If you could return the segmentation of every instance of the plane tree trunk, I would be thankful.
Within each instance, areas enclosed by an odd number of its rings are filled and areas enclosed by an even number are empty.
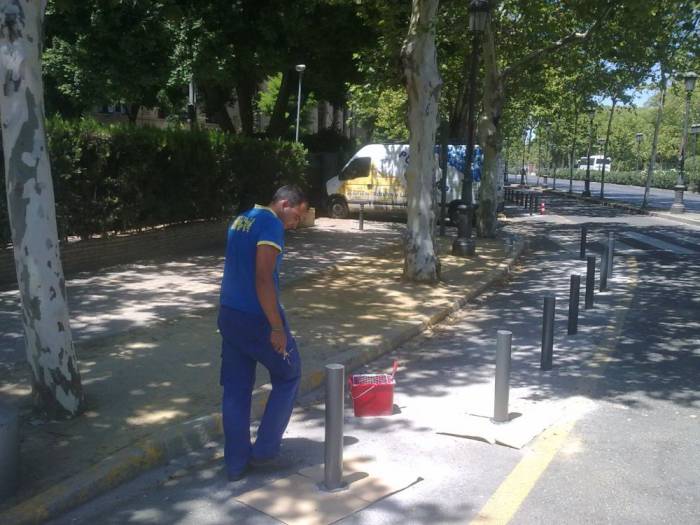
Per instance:
[[[56,221],[54,194],[45,132],[43,86],[40,63],[43,24],[46,1],[16,0],[0,0],[0,77],[2,84],[0,107],[8,205],[16,270],[20,295],[27,357],[32,373],[33,397],[35,406],[53,418],[72,417],[81,411],[84,399],[77,359],[70,328],[65,281],[60,257]]]
[[[479,190],[479,199],[477,227],[479,236],[484,237],[495,237],[497,228],[497,181],[501,176],[498,168],[502,150],[502,141],[500,123],[504,101],[503,79],[496,60],[496,51],[492,26],[489,20],[484,35],[484,49],[483,56],[485,67],[485,72],[483,102],[483,113],[479,123],[478,131],[481,144],[484,149],[484,159],[481,182]]]
[[[435,42],[435,23],[439,0],[413,0],[411,18],[408,33],[402,48],[402,62],[408,97],[408,116],[410,135],[410,160],[406,171],[408,204],[404,272],[404,279],[419,282],[436,282],[439,277],[439,261],[434,247],[435,211],[433,206],[436,165],[434,149],[436,136],[438,103],[442,81],[438,72]]]

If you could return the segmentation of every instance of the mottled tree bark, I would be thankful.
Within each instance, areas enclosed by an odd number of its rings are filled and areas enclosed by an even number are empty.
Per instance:
[[[253,136],[254,130],[253,99],[255,95],[255,91],[256,85],[254,76],[250,75],[249,77],[238,81],[236,88],[239,110],[241,121],[241,128],[242,134],[249,136]]]
[[[136,103],[128,104],[128,110],[127,114],[129,125],[135,125],[137,120],[140,107],[140,105]]]
[[[668,76],[665,70],[662,68],[659,85],[660,91],[659,105],[657,109],[657,116],[655,122],[654,132],[645,185],[645,190],[641,207],[644,208],[648,205],[648,197],[655,167],[659,133],[665,102]]]
[[[284,71],[278,94],[268,127],[267,131],[267,135],[272,138],[283,138],[288,132],[289,126],[288,103],[292,92],[291,71]]]
[[[504,101],[503,85],[502,76],[497,63],[493,29],[489,19],[485,30],[483,56],[485,71],[483,102],[483,113],[479,123],[478,132],[480,141],[484,149],[484,160],[480,185],[477,227],[479,236],[484,237],[495,237],[497,228],[497,198],[498,180],[501,176],[498,169],[502,148],[502,139],[500,129],[500,122]]]
[[[436,166],[434,149],[436,135],[438,103],[442,82],[438,72],[435,42],[435,28],[438,0],[413,0],[412,14],[408,32],[402,48],[402,61],[408,97],[410,141],[410,160],[406,172],[408,206],[406,236],[406,250],[403,279],[421,282],[436,282],[439,277],[439,263],[434,246],[435,211],[433,206]]]
[[[11,226],[15,261],[21,300],[27,357],[32,371],[33,396],[36,406],[51,417],[75,416],[83,408],[83,395],[77,359],[71,334],[65,284],[58,244],[53,187],[44,124],[44,104],[40,62],[45,1],[17,0],[0,0],[0,78],[2,82],[0,101],[8,209]]]

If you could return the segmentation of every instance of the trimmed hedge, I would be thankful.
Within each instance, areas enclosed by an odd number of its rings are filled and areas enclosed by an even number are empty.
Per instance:
[[[646,171],[642,172],[636,171],[606,171],[605,176],[605,182],[624,185],[645,186],[646,182]],[[678,172],[674,170],[655,170],[652,179],[651,186],[655,188],[668,189],[673,189],[676,183]],[[700,176],[694,170],[685,170],[685,178],[688,189],[696,192],[700,191]],[[602,172],[597,170],[590,170],[591,181],[600,182],[601,178]],[[585,180],[586,176],[586,170],[574,170],[574,180]],[[558,175],[563,175],[557,178],[565,179],[569,179],[569,172],[567,168],[563,170],[558,170]]]
[[[306,151],[301,144],[242,137],[215,131],[176,129],[139,128],[126,126],[103,126],[92,120],[68,121],[53,119],[46,123],[56,199],[57,219],[60,237],[76,236],[87,238],[92,235],[126,231],[196,220],[225,218],[256,202],[267,203],[278,186],[292,182],[308,188]],[[0,242],[10,242],[4,183],[0,191]]]

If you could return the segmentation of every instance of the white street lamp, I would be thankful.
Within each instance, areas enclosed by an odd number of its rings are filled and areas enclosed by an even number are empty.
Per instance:
[[[298,73],[298,91],[297,106],[296,123],[295,138],[295,142],[298,142],[299,138],[299,133],[300,111],[301,95],[302,77],[306,67],[304,64],[299,64],[294,67]]]

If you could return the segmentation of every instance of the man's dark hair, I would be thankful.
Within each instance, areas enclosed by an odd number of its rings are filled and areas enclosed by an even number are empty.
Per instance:
[[[304,203],[308,203],[308,198],[300,187],[296,185],[286,185],[279,188],[275,193],[272,200],[272,204],[286,199],[292,207],[297,207]]]

